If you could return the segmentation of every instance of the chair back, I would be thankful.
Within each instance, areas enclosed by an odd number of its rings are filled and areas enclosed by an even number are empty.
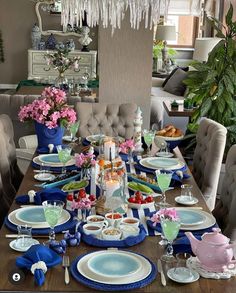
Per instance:
[[[79,136],[84,137],[89,135],[102,133],[103,134],[111,136],[120,136],[126,139],[131,138],[134,134],[134,125],[135,113],[137,109],[137,105],[132,103],[120,104],[113,104],[91,103],[77,103],[75,106],[78,118],[80,121]]]
[[[227,131],[224,126],[210,119],[203,118],[200,123],[196,138],[197,144],[194,152],[193,161],[193,168],[192,172],[195,179],[197,183],[203,194],[207,204],[210,210],[214,209],[217,189],[221,167],[225,147]]]
[[[230,147],[227,157],[225,167],[225,173],[222,185],[221,194],[220,198],[216,205],[215,209],[213,210],[213,214],[216,218],[218,224],[224,234],[230,238],[233,233],[236,237],[236,219],[235,215],[236,209],[236,144]]]
[[[7,115],[3,114],[0,117],[0,175],[1,179],[0,180],[0,184],[1,218],[6,214],[15,196],[21,182],[23,176],[18,167],[16,157],[16,152],[15,148],[13,127],[11,119]]]

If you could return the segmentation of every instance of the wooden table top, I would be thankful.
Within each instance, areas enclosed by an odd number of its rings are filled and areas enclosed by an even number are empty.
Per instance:
[[[178,109],[175,110],[171,108],[171,101],[163,101],[163,104],[164,108],[169,116],[180,117],[191,117],[193,115],[194,111],[192,110],[184,110],[183,104],[179,104],[179,105]]]
[[[16,257],[20,255],[20,253],[13,251],[9,246],[10,239],[6,239],[4,235],[10,232],[4,225],[0,232],[0,258],[1,262],[0,267],[0,292],[83,292],[95,292],[95,290],[88,288],[74,280],[71,275],[70,285],[65,285],[64,280],[64,270],[61,265],[59,265],[47,271],[44,286],[39,287],[34,284],[34,279],[31,273],[27,272],[25,281],[18,285],[12,285],[8,279],[9,272],[14,268]],[[167,287],[162,287],[160,279],[160,274],[158,274],[154,282],[143,288],[132,291],[130,292],[153,292],[180,293],[215,292],[221,292],[228,293],[235,292],[236,286],[236,278],[232,278],[228,280],[216,280],[200,278],[198,281],[190,284],[182,284],[176,283],[170,280],[167,280]],[[143,254],[155,263],[161,256],[164,252],[162,247],[158,243],[161,237],[155,236],[148,236],[142,243],[126,249],[128,250]],[[87,252],[101,250],[100,248],[92,247],[82,243],[77,247],[71,247],[67,249],[67,253],[70,257],[71,262],[79,255]],[[25,194],[31,189],[36,182],[33,178],[33,168],[30,166],[25,176],[18,192],[18,194]],[[208,211],[207,207],[203,199],[200,191],[192,177],[187,182],[193,185],[193,195],[199,199],[199,206],[202,206],[204,210]],[[167,201],[175,206],[174,197],[180,194],[180,188],[176,188],[167,192]],[[11,210],[18,208],[19,206],[13,203]],[[181,154],[177,148],[176,153],[178,157],[182,158]],[[56,239],[60,238],[58,234]]]

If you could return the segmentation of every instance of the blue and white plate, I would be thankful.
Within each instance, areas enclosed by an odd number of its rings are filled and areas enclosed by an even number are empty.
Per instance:
[[[137,273],[137,271],[141,269],[141,264],[140,260],[135,257],[131,255],[121,254],[115,254],[112,252],[104,254],[93,256],[88,262],[88,268],[93,272],[98,275],[114,278],[119,277],[119,278],[123,277]]]
[[[42,224],[46,223],[45,215],[44,214],[44,210],[42,206],[37,206],[39,207],[35,207],[32,209],[26,208],[22,208],[18,210],[18,211],[15,215],[17,220],[30,224]]]
[[[131,252],[118,250],[114,249],[115,250],[110,250],[98,251],[91,253],[87,254],[79,260],[77,264],[77,268],[78,272],[86,278],[93,281],[100,283],[114,285],[129,284],[140,281],[144,279],[151,273],[152,269],[152,265],[147,259],[140,255]],[[128,270],[122,265],[123,269],[119,268],[120,276],[109,276],[101,274],[98,267],[96,270],[98,270],[98,273],[94,271],[90,268],[88,264],[90,259],[100,255],[106,258],[106,255],[112,255],[116,257],[125,256],[129,256],[134,258],[140,264],[140,268],[133,274],[133,269],[129,268]],[[132,271],[126,275],[121,271],[128,271]],[[127,259],[126,262],[127,264]]]
[[[49,167],[63,167],[63,164],[59,161],[58,154],[49,154],[45,155],[40,155],[33,158],[33,162],[39,166],[43,164],[44,166]],[[73,156],[65,165],[66,167],[71,166],[75,164],[75,159]]]
[[[181,210],[182,209],[177,209],[177,212],[180,218],[181,224],[181,225],[188,226],[198,225],[202,224],[205,220],[206,218],[201,212],[189,209]]]

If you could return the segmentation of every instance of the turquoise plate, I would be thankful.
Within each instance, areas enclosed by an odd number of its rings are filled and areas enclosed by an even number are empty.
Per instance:
[[[198,225],[203,223],[206,217],[197,211],[191,210],[177,210],[177,212],[180,218],[181,222],[181,224],[186,226],[189,225]]]
[[[96,255],[89,260],[88,263],[88,268],[95,273],[99,275],[100,275],[113,278],[114,277],[124,277],[128,275],[136,273],[141,267],[141,262],[136,258],[129,255],[109,253],[105,253],[107,254]]]
[[[48,155],[43,155],[39,156],[39,160],[44,163],[61,163],[59,159],[58,154],[46,154]]]
[[[17,219],[22,222],[24,222],[30,224],[39,224],[46,223],[45,215],[44,214],[44,210],[42,206],[38,206],[40,207],[33,207],[31,210],[29,207],[20,209],[16,214],[16,219]]]

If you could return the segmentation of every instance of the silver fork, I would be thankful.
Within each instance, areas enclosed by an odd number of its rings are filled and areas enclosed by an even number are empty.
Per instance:
[[[69,284],[70,280],[68,268],[69,268],[70,264],[69,256],[63,255],[62,267],[63,266],[65,270],[65,284]]]

